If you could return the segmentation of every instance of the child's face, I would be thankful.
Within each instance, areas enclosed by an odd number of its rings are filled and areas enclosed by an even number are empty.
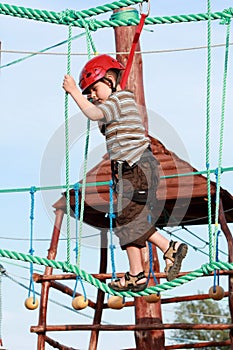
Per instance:
[[[93,99],[93,102],[104,103],[112,93],[112,89],[111,88],[109,83],[109,85],[100,81],[99,81],[95,83],[89,88],[89,94],[88,94],[91,99]]]

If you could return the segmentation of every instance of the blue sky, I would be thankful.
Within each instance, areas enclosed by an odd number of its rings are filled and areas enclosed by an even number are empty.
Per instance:
[[[1,166],[0,181],[2,189],[27,187],[60,185],[65,183],[64,130],[64,92],[61,86],[67,63],[66,55],[67,47],[64,45],[50,51],[61,55],[39,55],[2,69],[0,77],[1,84],[0,103],[1,107],[0,152]],[[206,79],[207,63],[207,49],[156,53],[156,51],[203,47],[207,44],[207,22],[195,23],[148,26],[141,34],[141,48],[144,53],[143,58],[144,88],[149,117],[150,133],[161,140],[165,146],[190,163],[198,170],[205,170]],[[3,277],[2,283],[3,307],[2,333],[4,344],[8,349],[15,350],[22,343],[25,350],[36,349],[36,335],[30,333],[30,326],[37,324],[38,310],[32,312],[25,309],[24,302],[27,296],[27,291]],[[68,31],[65,26],[27,20],[1,15],[0,28],[2,49],[29,52],[39,51],[67,39]],[[1,207],[0,234],[1,248],[27,253],[29,249],[30,225],[29,221],[30,209],[30,193],[0,194]],[[211,169],[218,166],[219,131],[221,112],[222,86],[225,48],[212,48],[211,105]],[[35,255],[46,256],[53,225],[54,217],[52,205],[60,196],[61,189],[44,193],[37,192],[35,196],[34,245]],[[82,170],[85,136],[86,121],[71,100],[69,104],[71,146],[70,151],[70,174],[71,182],[75,182],[82,177]],[[205,13],[207,6],[204,0],[159,0],[151,2],[151,16]],[[232,167],[232,74],[232,49],[230,45],[222,167]],[[45,9],[58,12],[68,9],[80,10],[104,4],[103,1],[70,1],[58,0],[56,2],[23,0],[18,2],[10,1],[6,3],[32,8]],[[85,226],[80,267],[89,272],[98,271],[99,236],[95,236],[97,232]],[[79,315],[51,303],[48,312],[48,323],[80,323],[91,322],[87,317],[92,317],[92,312],[86,309]],[[72,42],[72,53],[80,53],[72,56],[71,65],[72,76],[78,77],[80,70],[87,59],[85,37]],[[103,53],[115,52],[113,29],[99,29],[92,34],[98,52]],[[97,162],[105,151],[104,140],[98,133],[97,126],[93,122],[91,129],[89,169]],[[132,334],[124,333],[128,336],[123,340],[117,335],[104,333],[100,338],[100,350],[110,349],[108,344],[111,338],[112,350],[117,350],[121,347],[132,347],[134,343]],[[10,276],[29,286],[29,270],[24,268],[29,265],[0,259]],[[80,334],[57,334],[53,337],[70,346],[87,349],[89,335],[84,332]],[[103,319],[109,323],[133,323],[133,311],[125,309],[118,312],[105,311]],[[208,256],[191,249],[183,267],[185,271],[197,269],[208,260]],[[225,44],[226,27],[217,21],[212,21],[212,44]],[[165,293],[165,295],[183,295],[195,293],[200,289],[200,280]],[[117,271],[127,270],[127,261],[124,253],[117,247],[116,252]],[[1,66],[25,56],[26,54],[3,52],[1,56]],[[212,12],[221,11],[232,6],[232,1],[223,1],[212,0]],[[222,187],[233,193],[232,172],[222,174]],[[51,299],[59,302],[66,306],[71,306],[71,299],[52,291]],[[178,230],[177,234],[199,248],[204,248],[202,244],[186,233]],[[66,246],[63,239],[59,246],[58,259],[66,260]],[[207,227],[196,228],[192,227],[192,231],[208,240]],[[163,312],[164,321],[170,322],[173,316],[171,308],[165,306]],[[213,281],[201,280],[201,290],[206,292]],[[94,288],[86,286],[88,295],[93,298],[96,292]],[[225,240],[223,234],[220,238],[220,248],[226,250]],[[82,33],[83,29],[73,28],[73,36]],[[226,279],[222,278],[222,285],[227,286]],[[109,18],[109,13],[100,17],[102,19]],[[65,224],[61,237],[65,239]],[[161,258],[161,271],[164,263]],[[227,259],[220,255],[220,259]],[[206,246],[204,251],[208,253]]]

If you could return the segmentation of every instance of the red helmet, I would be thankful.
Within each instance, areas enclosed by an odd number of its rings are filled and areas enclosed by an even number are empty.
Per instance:
[[[123,65],[115,59],[108,55],[104,54],[97,56],[88,61],[82,70],[79,77],[79,85],[81,89],[83,94],[87,94],[88,93],[87,89],[94,83],[103,78],[108,70],[110,69],[123,70],[125,69]]]

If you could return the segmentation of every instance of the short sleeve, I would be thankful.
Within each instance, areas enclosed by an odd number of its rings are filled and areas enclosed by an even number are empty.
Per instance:
[[[100,108],[104,115],[105,121],[108,123],[114,121],[118,121],[120,118],[121,109],[120,106],[120,102],[117,96],[113,94],[114,95],[111,95],[105,103],[99,105],[98,108]]]

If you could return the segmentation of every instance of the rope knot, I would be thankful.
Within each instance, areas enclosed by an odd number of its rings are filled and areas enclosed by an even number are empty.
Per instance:
[[[34,249],[32,248],[29,249],[29,254],[33,255],[34,251]]]
[[[232,16],[233,16],[233,8],[231,8],[223,10],[222,15],[223,13],[223,17],[220,21],[220,25],[226,25],[230,24]]]
[[[202,265],[201,268],[203,272],[204,275],[208,275],[210,271],[211,272],[213,271],[211,270],[215,270],[211,268],[211,264],[207,264],[209,263]]]
[[[37,190],[35,186],[32,186],[30,189],[30,194],[34,194],[36,191]]]
[[[75,183],[73,186],[74,191],[78,191],[79,189],[79,183]]]
[[[76,19],[80,20],[83,26],[86,30],[89,30],[96,31],[98,27],[97,28],[96,20],[94,19],[87,20],[81,16],[80,12],[75,11],[74,10],[73,15],[75,18]]]
[[[59,13],[59,20],[65,24],[70,23],[71,23],[75,20],[76,16],[75,15],[75,11],[73,10],[67,9]]]
[[[106,213],[105,215],[106,219],[108,216],[109,218],[113,219],[117,216],[113,213]]]
[[[70,272],[70,266],[71,266],[69,262],[64,262],[62,267],[62,271],[65,272]]]
[[[90,19],[88,22],[88,26],[90,30],[95,31],[97,31],[98,27],[97,26],[96,19]],[[86,22],[87,24],[87,21]]]

